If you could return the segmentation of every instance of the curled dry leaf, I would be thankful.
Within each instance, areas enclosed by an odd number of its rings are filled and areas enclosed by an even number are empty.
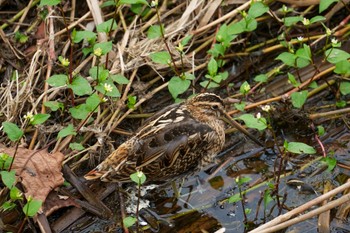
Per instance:
[[[45,202],[43,207],[43,211],[47,217],[48,216],[51,215],[53,212],[59,209],[66,207],[74,206],[79,208],[79,206],[73,199],[68,197],[69,196],[63,196],[59,195],[54,191],[52,191],[48,196]]]
[[[14,161],[12,169],[16,171],[16,175],[20,177],[20,181],[23,185],[25,189],[25,193],[26,197],[32,196],[34,199],[44,201],[51,190],[63,184],[64,180],[61,172],[62,164],[64,157],[62,153],[58,152],[51,154],[44,150],[39,150],[35,151],[22,148],[18,148],[15,160]],[[15,149],[13,148],[7,148],[0,146],[0,153],[6,153],[13,157]]]

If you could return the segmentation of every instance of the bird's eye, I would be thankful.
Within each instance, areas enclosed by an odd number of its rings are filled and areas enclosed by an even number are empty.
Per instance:
[[[219,108],[219,106],[217,105],[213,105],[210,107],[214,110],[218,110]]]

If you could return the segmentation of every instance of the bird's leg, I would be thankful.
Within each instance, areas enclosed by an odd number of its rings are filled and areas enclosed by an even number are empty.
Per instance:
[[[173,180],[171,183],[171,184],[174,194],[175,199],[178,199],[180,197],[180,193],[179,189],[178,189],[175,181]],[[182,187],[183,181],[184,180],[183,178],[181,184],[180,188]]]

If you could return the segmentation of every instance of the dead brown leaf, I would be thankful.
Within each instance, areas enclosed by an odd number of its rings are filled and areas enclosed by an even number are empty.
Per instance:
[[[61,196],[56,193],[58,192],[52,191],[48,196],[45,202],[43,207],[43,211],[47,217],[48,216],[51,215],[53,212],[57,210],[65,207],[74,206],[79,208],[80,206],[71,198],[67,196]]]
[[[35,151],[22,148],[18,148],[16,156],[13,165],[12,169],[16,171],[16,175],[20,177],[20,181],[23,185],[25,189],[25,194],[27,198],[31,196],[35,199],[44,202],[46,198],[50,191],[59,186],[63,184],[64,180],[61,172],[62,166],[62,162],[64,158],[63,154],[59,152],[52,154],[49,153],[45,150],[39,150]],[[0,152],[6,153],[13,157],[14,152],[14,148],[8,148],[0,147]]]

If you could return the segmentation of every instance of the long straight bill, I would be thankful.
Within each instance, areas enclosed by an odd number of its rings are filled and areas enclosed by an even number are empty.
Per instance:
[[[228,114],[227,115],[226,111],[222,110],[221,112],[230,123],[230,124],[238,130],[243,133],[256,143],[256,144],[260,146],[265,147],[265,145],[256,138],[237,122]]]

